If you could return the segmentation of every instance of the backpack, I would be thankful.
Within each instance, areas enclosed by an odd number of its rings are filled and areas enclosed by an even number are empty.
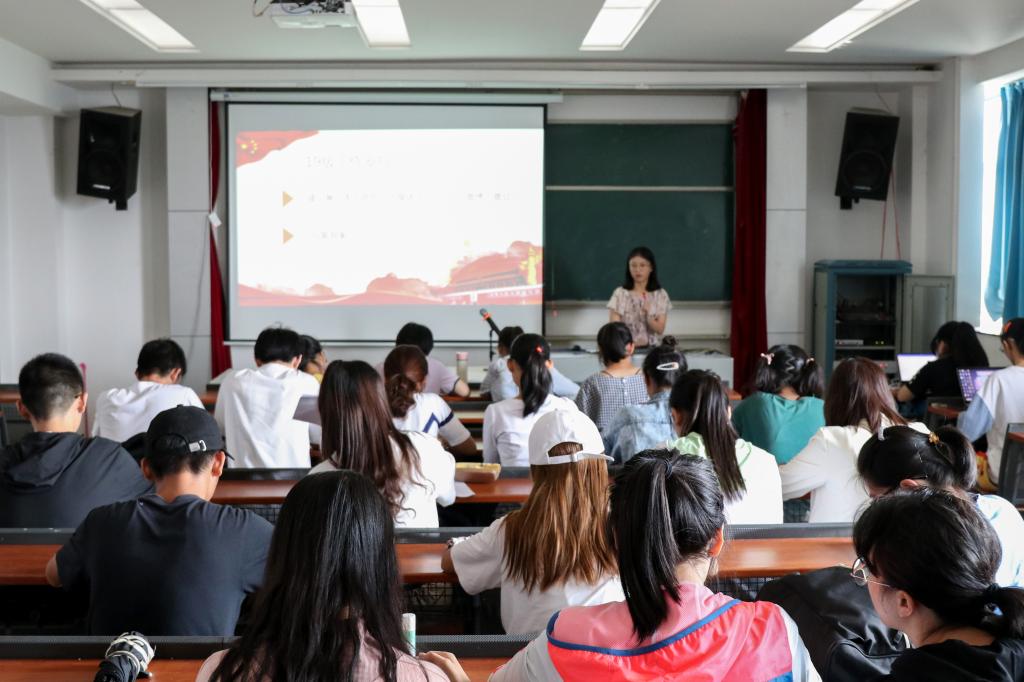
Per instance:
[[[860,682],[888,674],[893,661],[908,649],[906,638],[900,633],[884,625],[874,610],[867,588],[854,583],[847,568],[834,567],[801,574],[793,574],[764,584],[756,599],[772,602],[782,607],[798,626],[800,636],[818,673],[829,682]]]

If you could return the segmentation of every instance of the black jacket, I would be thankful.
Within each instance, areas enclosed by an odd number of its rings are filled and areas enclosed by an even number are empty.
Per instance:
[[[133,499],[152,490],[152,485],[143,477],[139,466],[118,443],[102,438],[85,438],[75,433],[32,433],[14,445],[0,451],[0,527],[76,528],[89,512],[96,507],[119,501]]]
[[[1024,641],[1012,639],[998,639],[988,646],[973,646],[958,640],[952,640],[907,651],[894,662],[890,674],[878,679],[895,682],[941,681],[946,682],[1009,682],[1024,681]]]

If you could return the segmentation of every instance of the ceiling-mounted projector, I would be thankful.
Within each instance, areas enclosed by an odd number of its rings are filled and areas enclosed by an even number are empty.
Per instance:
[[[316,29],[330,27],[352,28],[359,26],[352,3],[346,0],[314,0],[305,2],[299,1],[287,2],[277,1],[272,3],[267,9],[267,13],[273,20],[278,27],[289,29]]]

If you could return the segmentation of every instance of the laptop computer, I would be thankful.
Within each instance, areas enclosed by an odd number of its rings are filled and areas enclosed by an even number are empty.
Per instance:
[[[927,364],[937,359],[936,355],[930,354],[897,354],[896,356],[900,378],[901,381],[908,382]]]
[[[962,369],[957,369],[958,378],[963,398],[965,403],[970,403],[981,388],[984,382],[988,376],[995,372],[999,368],[964,368]]]

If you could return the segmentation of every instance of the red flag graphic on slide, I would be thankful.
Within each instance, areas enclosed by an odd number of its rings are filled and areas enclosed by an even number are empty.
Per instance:
[[[316,135],[318,131],[242,131],[236,137],[236,167],[259,161],[272,151],[284,148],[297,140],[306,138]]]

